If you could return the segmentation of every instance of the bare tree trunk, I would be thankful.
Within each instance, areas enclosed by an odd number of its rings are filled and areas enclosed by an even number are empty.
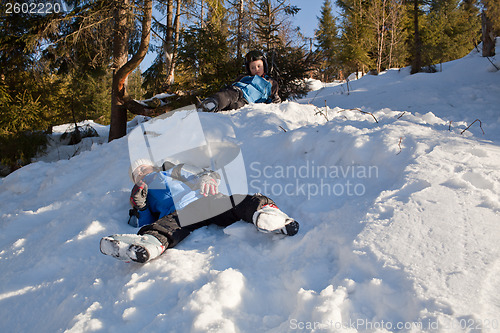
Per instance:
[[[372,20],[372,24],[375,25],[375,30],[377,34],[377,56],[376,67],[377,73],[380,73],[382,66],[382,62],[384,51],[385,42],[386,26],[387,17],[386,16],[386,0],[379,0],[377,1],[373,1],[371,9],[368,14]]]
[[[168,77],[166,84],[168,86],[172,84],[169,75],[173,60],[174,44],[174,30],[173,23],[174,11],[173,6],[174,0],[168,0],[167,3],[166,29],[166,31],[163,43],[163,50],[165,61],[165,73]],[[166,87],[162,88],[166,90]]]
[[[124,105],[123,97],[117,83],[117,71],[127,62],[128,52],[128,39],[127,16],[129,12],[129,5],[128,0],[115,0],[116,6],[114,17],[113,55],[113,78],[111,100],[111,116],[110,131],[108,140],[110,141],[121,136],[119,133],[126,132],[126,113],[127,111]],[[124,81],[122,85],[122,90],[126,89],[126,81]]]
[[[115,17],[115,39],[113,55],[115,68],[112,83],[112,90],[111,121],[108,142],[126,135],[127,109],[126,105],[131,99],[127,92],[127,87],[126,82],[130,73],[138,67],[146,55],[149,47],[152,10],[152,0],[144,0],[143,7],[141,41],[137,52],[129,61],[125,61],[128,57],[128,47],[127,42],[128,36],[127,31],[127,26],[128,0],[122,0],[117,3],[117,9]]]
[[[495,56],[495,37],[493,31],[492,23],[484,11],[483,11],[481,15],[482,19],[482,39],[483,43],[482,52],[482,56],[484,57]]]
[[[273,33],[270,29],[272,22],[272,10],[271,3],[272,2],[268,1],[264,4],[266,5],[264,16],[265,14],[265,26],[268,27],[268,31],[266,31],[267,36],[265,36],[265,45],[266,45],[265,49],[268,50],[272,49],[273,45],[272,44],[272,38],[271,34]]]
[[[391,5],[392,9],[389,14],[390,26],[389,34],[390,34],[389,54],[388,57],[388,68],[392,68],[393,66],[392,60],[393,58],[393,51],[395,43],[396,29],[398,29],[397,24],[398,19],[399,15],[399,5],[397,1],[398,0],[391,0],[390,7]]]
[[[405,13],[404,4],[405,0],[391,0],[390,5],[391,9],[389,14],[390,26],[390,41],[389,62],[388,67],[390,68],[401,65],[398,60],[402,57],[400,53],[401,47],[399,46],[403,43],[403,26],[402,28]]]
[[[242,29],[243,25],[244,5],[244,0],[240,0],[239,3],[238,19],[237,38],[237,59],[240,59],[242,55]]]
[[[419,19],[418,21],[419,11],[418,0],[414,0],[414,50],[413,61],[411,70],[411,74],[420,72],[422,65],[422,43],[419,31]]]
[[[170,64],[169,69],[167,80],[168,84],[171,85],[175,82],[175,68],[178,50],[180,30],[180,26],[181,4],[181,0],[177,0],[177,5],[175,19],[173,25],[175,29],[175,36],[173,44],[173,49],[172,56]]]
[[[200,3],[201,7],[200,12],[200,27],[203,28],[205,27],[204,14],[204,0],[201,0]]]
[[[388,68],[392,68],[393,67],[392,62],[393,54],[393,50],[395,42],[395,35],[394,30],[395,28],[393,27],[390,32],[390,42],[388,60]]]

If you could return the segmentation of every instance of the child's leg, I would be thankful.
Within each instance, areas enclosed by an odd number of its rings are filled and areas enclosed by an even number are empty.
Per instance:
[[[267,232],[280,233],[292,236],[298,232],[299,224],[293,219],[278,209],[273,200],[261,194],[253,195],[234,195],[230,197],[222,195],[208,197],[198,200],[200,210],[207,212],[211,210],[211,217],[203,221],[201,225],[215,224],[221,226],[228,226],[240,220],[252,223],[262,232]],[[208,210],[206,203],[210,203]],[[196,202],[190,205],[197,206]]]
[[[267,197],[260,194],[254,195],[240,195],[238,194],[231,196],[220,194],[202,198],[190,204],[183,210],[179,212],[180,223],[184,224],[188,221],[201,221],[188,227],[194,228],[211,224],[215,224],[224,227],[228,226],[240,220],[252,223],[254,213],[264,206],[270,204],[275,204],[272,200]]]
[[[172,213],[162,218],[151,224],[145,226],[140,229],[138,235],[151,235],[157,238],[165,248],[171,248],[175,246],[190,234],[194,230],[210,224],[228,225],[237,221],[238,219],[234,220],[235,217],[229,212],[231,208],[231,203],[228,196],[221,194],[214,196],[203,197],[189,204],[183,209]]]
[[[244,99],[244,97],[243,93],[240,88],[234,87],[232,87],[227,89],[232,94],[231,103],[224,108],[219,110],[234,110],[238,109],[249,103]],[[231,92],[235,90],[238,94],[237,95]]]
[[[247,103],[243,96],[241,90],[231,87],[220,91],[209,97],[202,102],[205,111],[215,112],[225,110],[229,110],[241,108],[243,106]],[[213,102],[216,106],[211,106]]]
[[[133,261],[141,263],[144,263],[159,256],[164,252],[165,248],[158,239],[151,235],[121,234],[117,234],[106,237],[103,237],[100,242],[100,249],[103,254],[111,256],[124,261]]]
[[[119,234],[101,238],[100,247],[102,254],[109,255],[121,260],[144,263],[159,256],[168,248],[173,247],[190,234],[190,232],[201,225],[197,225],[185,227],[179,227],[177,212],[164,217],[153,223],[142,227],[137,234]]]
[[[175,246],[186,237],[188,236],[193,229],[189,228],[184,228],[180,227],[177,211],[162,218],[151,224],[147,225],[143,227],[138,231],[138,235],[151,235],[157,238],[161,242],[165,249],[174,247]]]
[[[261,194],[251,195],[247,195],[234,209],[236,215],[241,219],[247,222],[255,224],[260,231],[265,232],[282,233],[291,236],[295,235],[298,232],[299,226],[298,222],[291,218],[277,207],[273,200]],[[234,196],[236,200],[240,196]]]
[[[256,212],[266,205],[275,205],[275,202],[271,199],[261,194],[257,194],[253,195],[233,195],[233,200],[237,203],[234,209],[234,214],[237,216],[238,220],[242,220],[249,223],[253,223],[253,217]]]
[[[157,238],[165,248],[172,248],[189,235],[194,230],[207,225],[213,224],[225,227],[230,225],[240,220],[255,224],[261,231],[262,229],[257,222],[256,218],[259,212],[263,212],[263,208],[272,207],[279,212],[273,200],[261,194],[249,195],[234,195],[230,197],[222,194],[201,198],[185,207],[184,209],[166,216],[151,224],[141,228],[138,233],[140,235],[151,235]],[[280,217],[283,221],[282,225],[283,229],[287,225],[297,229],[293,231],[284,230],[281,232],[291,235],[295,234],[298,230],[298,223],[283,213]],[[264,215],[268,216],[267,211]]]

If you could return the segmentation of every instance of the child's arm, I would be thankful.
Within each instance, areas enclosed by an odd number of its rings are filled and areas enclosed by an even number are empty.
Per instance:
[[[220,180],[220,176],[217,172],[194,166],[186,164],[180,164],[176,165],[172,163],[167,161],[163,165],[162,167],[166,174],[172,178],[180,181],[188,185],[191,189],[196,190],[200,189],[205,196],[203,183],[209,183],[214,186],[217,187]],[[211,182],[212,178],[214,182]],[[216,187],[215,189],[213,190],[217,191]]]
[[[281,99],[278,93],[279,90],[279,86],[277,81],[273,79],[270,79],[271,83],[272,83],[271,96],[272,103],[281,103]]]
[[[129,219],[128,224],[129,224],[135,227],[141,227],[145,225],[153,223],[155,220],[149,208],[147,203],[148,187],[145,182],[141,181],[133,187],[130,197],[130,202],[133,208],[129,212]]]

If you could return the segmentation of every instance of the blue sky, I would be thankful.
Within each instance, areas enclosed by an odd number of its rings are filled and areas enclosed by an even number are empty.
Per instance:
[[[318,18],[320,15],[321,7],[323,3],[323,0],[291,0],[291,3],[301,9],[298,14],[293,17],[292,20],[295,26],[300,26],[302,34],[310,38],[314,37],[314,32],[317,28],[318,24]]]

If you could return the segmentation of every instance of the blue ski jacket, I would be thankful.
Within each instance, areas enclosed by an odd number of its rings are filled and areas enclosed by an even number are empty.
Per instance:
[[[254,76],[245,76],[238,81],[233,84],[233,86],[238,87],[243,93],[245,100],[249,103],[272,103],[272,83],[268,80],[260,76],[256,75]]]
[[[194,189],[199,176],[183,169],[181,164],[181,168],[173,168],[166,171],[154,172],[144,177],[143,181],[148,185],[148,192],[146,201],[147,205],[145,210],[139,211],[138,223],[138,227],[153,223],[158,219],[168,215],[176,211],[182,210],[188,204],[202,197],[199,191]]]

